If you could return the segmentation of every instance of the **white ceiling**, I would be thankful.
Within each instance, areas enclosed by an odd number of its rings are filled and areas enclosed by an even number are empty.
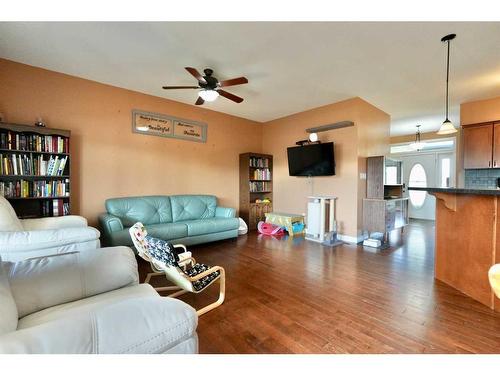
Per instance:
[[[182,67],[191,65],[201,71],[205,67],[212,67],[220,80],[245,75],[250,84],[232,87],[226,90],[245,98],[243,103],[237,104],[221,98],[206,106],[211,109],[259,121],[266,121],[356,96],[362,97],[392,116],[391,135],[414,133],[416,123],[422,124],[422,132],[438,129],[444,117],[445,45],[439,39],[447,33],[457,33],[457,39],[452,43],[450,90],[452,121],[459,124],[459,103],[500,95],[500,23],[426,23],[266,22],[218,22],[196,23],[192,22],[44,23],[0,22],[0,57],[186,103],[194,103],[197,93],[193,90],[164,91],[162,85],[190,85],[196,82]],[[310,127],[322,124],[304,124]]]

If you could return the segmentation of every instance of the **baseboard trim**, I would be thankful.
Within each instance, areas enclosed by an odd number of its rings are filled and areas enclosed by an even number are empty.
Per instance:
[[[357,244],[362,242],[369,237],[368,236],[367,234],[361,234],[356,237],[352,236],[344,235],[342,234],[338,234],[337,237],[341,241],[353,244]]]

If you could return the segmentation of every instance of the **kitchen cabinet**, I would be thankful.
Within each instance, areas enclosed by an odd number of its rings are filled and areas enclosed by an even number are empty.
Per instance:
[[[464,127],[463,132],[464,165],[464,169],[470,169],[493,168],[493,158],[494,140],[498,142],[497,151],[500,155],[500,127],[497,131],[494,137],[494,125],[490,122],[489,124],[475,125]],[[500,166],[500,156],[495,164]]]
[[[494,133],[493,142],[493,163],[492,161],[493,168],[500,168],[500,122],[498,123],[494,123],[493,126],[493,135]]]

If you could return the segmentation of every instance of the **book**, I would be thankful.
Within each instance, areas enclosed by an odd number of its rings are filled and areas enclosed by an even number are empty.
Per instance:
[[[57,173],[58,176],[62,176],[64,172],[65,166],[68,158],[67,156],[63,158],[62,159],[59,165],[59,167]]]

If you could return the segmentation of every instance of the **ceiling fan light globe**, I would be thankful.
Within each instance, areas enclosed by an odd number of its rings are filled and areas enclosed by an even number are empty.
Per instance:
[[[452,134],[457,132],[457,130],[451,122],[450,120],[446,119],[441,126],[437,133],[439,135],[443,135]]]
[[[318,137],[317,133],[310,133],[309,137],[309,141],[312,142],[316,142],[318,141]]]
[[[212,102],[216,100],[218,98],[219,94],[216,90],[200,90],[198,94],[204,101],[208,102]]]

